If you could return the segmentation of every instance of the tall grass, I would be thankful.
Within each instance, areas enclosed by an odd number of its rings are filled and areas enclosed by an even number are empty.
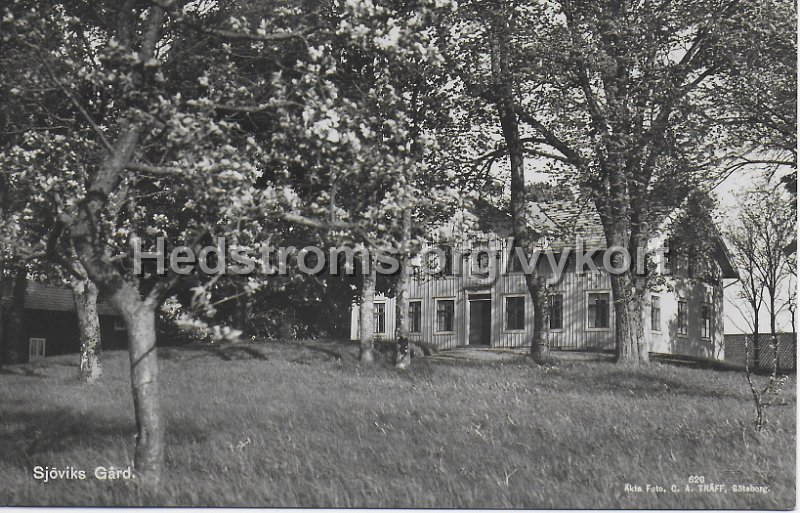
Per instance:
[[[536,508],[792,508],[795,503],[795,382],[793,377],[775,407],[766,434],[756,435],[752,427],[753,409],[743,377],[738,373],[655,365],[635,372],[597,361],[563,360],[553,367],[537,367],[525,361],[466,363],[416,359],[410,371],[398,372],[388,366],[360,367],[354,359],[355,349],[344,345],[318,346],[279,343],[261,346],[266,360],[225,360],[205,351],[172,351],[161,361],[163,405],[168,427],[167,471],[160,491],[142,489],[130,481],[95,481],[91,475],[97,465],[123,467],[131,463],[135,429],[124,353],[106,353],[103,384],[83,387],[75,383],[74,357],[54,357],[26,375],[22,366],[0,373],[0,505],[145,505]],[[626,493],[624,484],[679,485],[682,491],[690,476],[703,476],[706,483],[727,484],[728,493]],[[89,480],[41,483],[32,478],[33,466],[86,468]],[[733,484],[769,485],[769,493],[731,493]]]

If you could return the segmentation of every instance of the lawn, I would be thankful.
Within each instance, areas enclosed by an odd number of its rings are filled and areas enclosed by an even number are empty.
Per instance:
[[[262,359],[227,359],[203,350],[170,350],[161,352],[162,402],[168,426],[167,470],[161,490],[145,489],[128,480],[100,481],[93,478],[95,466],[123,467],[131,463],[135,431],[125,353],[105,353],[103,383],[82,387],[75,382],[76,355],[47,358],[39,367],[8,367],[0,372],[0,505],[94,505],[373,507],[562,508],[733,508],[787,509],[795,506],[796,381],[793,375],[769,415],[768,432],[757,436],[752,427],[753,405],[745,382],[740,372],[705,370],[659,364],[637,371],[621,369],[609,362],[563,356],[554,366],[538,367],[525,360],[476,363],[418,358],[410,370],[401,373],[388,366],[362,367],[355,361],[355,347],[338,344],[261,343]],[[41,482],[32,477],[36,465],[87,470],[88,479]],[[733,493],[733,485],[767,485],[766,492]],[[725,485],[725,489],[711,493],[688,481]],[[646,485],[664,487],[665,492],[647,492]],[[643,491],[626,491],[626,484],[641,486]]]

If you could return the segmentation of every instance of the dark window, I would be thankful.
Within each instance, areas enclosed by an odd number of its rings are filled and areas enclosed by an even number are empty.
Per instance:
[[[558,330],[563,329],[563,294],[555,294],[550,297],[549,312],[549,326],[551,330]]]
[[[710,305],[704,304],[702,307],[702,318],[701,337],[707,339],[711,339],[712,325],[712,309]]]
[[[661,316],[660,301],[660,297],[654,295],[651,299],[651,331],[660,331],[661,325]]]
[[[453,331],[454,305],[454,300],[437,300],[437,332],[449,332]]]
[[[421,301],[409,301],[409,331],[414,333],[421,332]]]
[[[525,297],[506,297],[506,330],[525,330]]]
[[[598,293],[588,293],[588,328],[609,328],[609,293],[605,292]]]
[[[683,299],[678,299],[678,310],[677,314],[678,328],[678,335],[688,335],[688,317],[687,302]]]
[[[386,333],[386,316],[385,303],[375,303],[374,316],[374,333]]]

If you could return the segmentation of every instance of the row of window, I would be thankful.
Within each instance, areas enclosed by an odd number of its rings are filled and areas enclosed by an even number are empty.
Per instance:
[[[451,299],[438,299],[436,302],[436,332],[450,332],[454,331],[454,325],[455,301]],[[419,333],[422,329],[422,300],[411,300],[409,303],[409,331],[412,333]],[[374,310],[374,332],[380,334],[386,333],[386,303],[376,303]]]
[[[688,305],[685,299],[678,299],[677,325],[678,336],[688,336]],[[713,310],[710,304],[705,303],[701,307],[701,337],[705,339],[711,338],[712,332],[712,328]],[[653,301],[651,311],[651,328],[655,331],[660,330],[660,308],[658,296],[653,296]]]
[[[610,294],[606,292],[588,292],[587,297],[587,329],[608,329],[610,325]],[[525,296],[505,296],[505,331],[525,330]],[[436,299],[436,332],[454,332],[454,323],[455,301],[451,299]],[[563,294],[552,294],[549,301],[549,330],[563,330]],[[422,300],[410,300],[409,305],[409,332],[418,333],[422,331]],[[678,299],[677,332],[679,336],[688,336],[688,308],[686,299]],[[710,304],[703,304],[701,310],[701,338],[711,338],[712,330],[712,308]],[[386,333],[386,303],[375,303],[374,318],[374,333]],[[651,300],[651,331],[661,332],[661,313],[660,296],[652,295]]]

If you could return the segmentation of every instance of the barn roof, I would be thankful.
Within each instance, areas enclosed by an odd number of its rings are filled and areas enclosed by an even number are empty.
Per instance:
[[[29,310],[60,311],[64,312],[75,311],[75,304],[73,294],[71,290],[65,287],[46,285],[32,281],[28,281],[27,286],[25,304],[25,309]],[[112,306],[103,300],[98,300],[98,315],[118,315]],[[4,303],[10,302],[11,294],[11,284],[8,282],[0,294]]]

